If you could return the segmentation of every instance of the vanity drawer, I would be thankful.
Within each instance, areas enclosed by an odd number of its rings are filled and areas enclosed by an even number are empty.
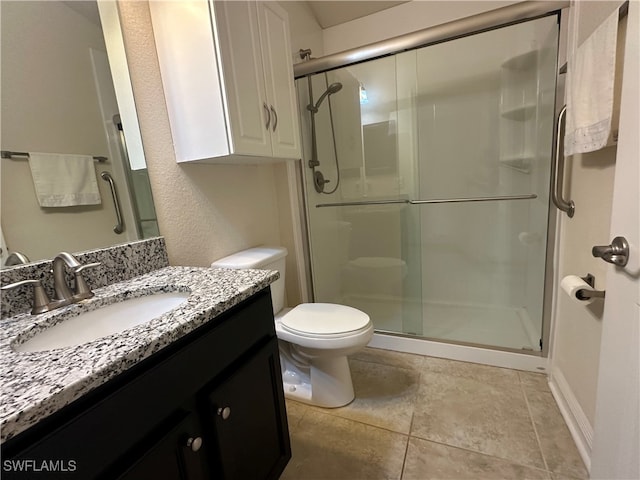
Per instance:
[[[176,410],[191,403],[196,393],[248,353],[259,349],[275,337],[270,292],[267,288],[145,360],[3,445],[3,460],[33,460],[37,465],[45,461],[58,461],[60,466],[68,466],[66,470],[55,475],[39,472],[37,478],[99,478],[102,473],[123,462],[126,458],[161,422],[175,414]],[[3,469],[3,478],[28,478],[34,471],[20,473]]]

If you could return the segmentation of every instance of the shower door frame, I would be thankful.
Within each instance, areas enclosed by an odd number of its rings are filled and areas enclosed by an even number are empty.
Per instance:
[[[557,16],[558,26],[558,47],[554,117],[554,136],[552,158],[555,154],[558,116],[564,104],[564,78],[560,68],[562,37],[566,38],[566,23],[562,23],[562,10],[571,6],[568,0],[557,1],[526,1],[457,20],[398,37],[294,65],[294,78],[299,79],[315,73],[321,73],[414,49],[420,48],[553,15]],[[558,217],[550,198],[548,209],[541,338],[541,351],[528,351],[481,344],[444,340],[393,332],[376,332],[371,345],[383,348],[392,348],[380,337],[389,337],[407,341],[406,347],[400,348],[410,353],[426,354],[418,343],[442,344],[445,351],[447,346],[462,348],[452,355],[440,354],[438,349],[427,354],[465,360],[469,359],[469,350],[494,352],[499,356],[481,355],[475,361],[492,365],[538,371],[545,370],[550,349],[552,309],[557,295],[553,288],[557,225]],[[305,158],[289,170],[290,183],[296,179],[296,201],[302,207],[301,232],[300,243],[304,264],[298,268],[303,299],[315,302],[311,253],[309,243],[310,219],[306,209],[311,207],[308,203],[307,187],[303,172]]]

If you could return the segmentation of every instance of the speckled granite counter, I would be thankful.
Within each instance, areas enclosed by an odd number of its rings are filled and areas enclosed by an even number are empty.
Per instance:
[[[6,441],[21,432],[144,359],[266,287],[278,278],[278,272],[259,270],[235,270],[191,267],[166,267],[133,279],[97,289],[94,298],[41,315],[22,314],[0,321],[0,383],[2,387],[2,403],[0,407],[1,442]],[[12,350],[12,344],[24,342],[47,327],[86,311],[129,298],[175,290],[191,292],[185,303],[153,320],[125,331],[82,345],[43,352],[19,353]]]

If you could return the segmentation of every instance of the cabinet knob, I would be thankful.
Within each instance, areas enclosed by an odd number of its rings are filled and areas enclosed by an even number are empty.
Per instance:
[[[191,438],[193,437],[191,437],[187,439],[187,446],[189,449],[190,447],[193,452],[197,452],[201,447],[203,442],[201,437]]]
[[[222,407],[218,408],[217,413],[220,417],[224,420],[228,419],[231,413],[231,411],[230,407],[226,406],[228,407]]]

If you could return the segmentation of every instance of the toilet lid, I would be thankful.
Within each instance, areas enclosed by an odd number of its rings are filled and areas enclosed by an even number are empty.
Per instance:
[[[299,305],[294,308],[282,318],[281,323],[284,328],[297,332],[319,335],[324,335],[346,333],[362,329],[368,326],[370,322],[369,316],[363,312],[354,308],[341,305],[326,303],[307,303]]]

